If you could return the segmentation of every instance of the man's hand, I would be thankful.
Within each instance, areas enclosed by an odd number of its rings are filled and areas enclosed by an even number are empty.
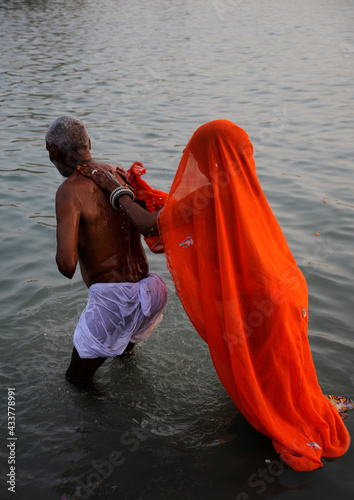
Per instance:
[[[77,167],[77,171],[94,181],[103,191],[109,194],[116,188],[122,185],[132,189],[126,182],[126,175],[125,170],[119,167],[116,168],[116,173],[100,168],[96,167],[88,166],[84,164]]]

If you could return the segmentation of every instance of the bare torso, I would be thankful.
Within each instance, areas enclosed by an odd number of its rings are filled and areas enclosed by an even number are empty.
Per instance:
[[[82,277],[88,287],[94,283],[103,282],[135,282],[147,276],[149,271],[146,256],[142,246],[140,234],[134,228],[124,213],[113,209],[106,194],[98,188],[96,184],[76,171],[74,171],[71,175],[60,187],[57,194],[58,240],[58,247],[57,262],[66,258],[70,260],[70,254],[77,249],[77,254],[73,261],[79,261]],[[112,171],[112,165],[96,162],[97,166]],[[70,228],[70,218],[76,229]]]

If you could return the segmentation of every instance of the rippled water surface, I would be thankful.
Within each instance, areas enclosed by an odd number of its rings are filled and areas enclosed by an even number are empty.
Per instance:
[[[324,461],[323,470],[299,474],[283,467],[268,440],[251,429],[240,416],[216,377],[207,348],[190,324],[174,292],[164,256],[149,255],[151,269],[165,278],[170,294],[164,320],[148,341],[139,346],[131,360],[108,360],[97,373],[94,387],[80,390],[63,380],[72,350],[72,333],[88,296],[78,271],[71,282],[60,275],[55,266],[55,193],[62,180],[46,153],[43,139],[49,123],[63,113],[81,118],[89,128],[95,158],[117,163],[128,169],[133,161],[142,161],[148,170],[147,182],[168,191],[183,149],[197,126],[214,118],[228,118],[247,130],[253,143],[259,178],[297,261],[308,280],[310,309],[309,337],[322,391],[354,397],[353,283],[354,273],[354,176],[353,172],[354,68],[354,5],[352,1],[208,0],[100,0],[4,0],[0,2],[1,84],[0,88],[1,264],[1,368],[1,498],[60,500],[87,499],[163,500],[198,499],[217,500],[345,498],[353,497],[353,448],[335,462]],[[16,493],[7,491],[7,390],[10,386],[16,389]],[[352,435],[354,430],[353,414],[345,422]]]

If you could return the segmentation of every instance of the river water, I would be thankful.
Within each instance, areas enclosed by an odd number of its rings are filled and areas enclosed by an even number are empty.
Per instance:
[[[354,72],[354,2],[343,0],[168,0],[72,0],[2,0],[0,4],[1,78],[0,97],[1,255],[1,331],[0,342],[1,418],[1,498],[27,500],[101,499],[112,500],[221,500],[351,498],[354,490],[354,448],[335,461],[324,460],[323,469],[309,473],[297,473],[283,466],[268,440],[251,429],[238,413],[214,372],[207,348],[189,322],[175,294],[163,255],[148,254],[151,268],[166,280],[170,299],[162,324],[129,360],[108,360],[96,374],[94,387],[79,389],[65,382],[64,375],[71,354],[73,329],[86,302],[87,292],[78,271],[70,282],[58,273],[55,263],[55,191],[63,180],[48,158],[43,139],[48,125],[59,115],[70,114],[82,119],[90,129],[93,157],[129,168],[133,161],[142,161],[147,169],[146,181],[168,192],[184,147],[195,129],[204,122],[218,118],[230,119],[245,129],[254,144],[256,165],[261,184],[309,286],[309,338],[320,383],[325,393],[354,396],[353,284],[354,274],[354,176],[353,172]],[[8,441],[8,388],[15,389],[15,441]],[[15,460],[15,493],[8,490],[9,455]],[[344,420],[351,434],[354,430],[354,414]]]

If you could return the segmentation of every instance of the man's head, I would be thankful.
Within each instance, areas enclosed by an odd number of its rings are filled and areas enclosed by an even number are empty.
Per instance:
[[[50,159],[64,177],[69,177],[81,161],[89,161],[91,157],[90,153],[91,143],[86,126],[79,120],[70,116],[63,116],[56,119],[49,127],[45,137],[46,143],[46,149],[48,150]]]

